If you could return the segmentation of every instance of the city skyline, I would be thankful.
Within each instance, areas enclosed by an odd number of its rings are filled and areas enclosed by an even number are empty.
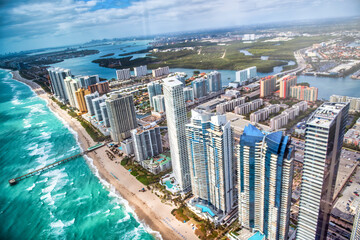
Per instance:
[[[56,1],[42,0],[31,2],[18,0],[3,2],[0,12],[2,17],[0,28],[0,53],[51,47],[63,46],[87,42],[91,39],[101,39],[105,38],[150,36],[172,32],[191,31],[203,29],[212,29],[278,22],[285,22],[283,16],[287,16],[286,22],[296,21],[359,16],[360,3],[356,0],[330,1],[321,0],[315,1],[306,0],[298,1],[270,1],[260,0],[252,1],[246,0],[237,2],[231,1],[216,1],[209,5],[203,0],[191,1],[187,2],[154,0],[117,2],[109,0],[105,1],[92,0],[84,1],[60,0]],[[122,32],[114,31],[114,29],[122,29]],[[201,12],[192,10],[201,8]],[[290,10],[293,14],[287,14]],[[274,10],[278,14],[273,14]],[[317,13],[315,17],[313,12]]]

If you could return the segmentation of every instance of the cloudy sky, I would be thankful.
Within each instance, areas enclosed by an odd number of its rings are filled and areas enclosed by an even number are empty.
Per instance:
[[[360,0],[117,0],[91,0],[87,1],[67,0],[0,0],[0,53],[6,52],[65,45],[85,42],[95,39],[147,35],[170,32],[235,26],[251,24],[308,19],[360,16]]]

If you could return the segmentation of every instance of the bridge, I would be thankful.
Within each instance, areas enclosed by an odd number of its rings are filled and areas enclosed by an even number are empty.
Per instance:
[[[105,145],[104,143],[99,143],[87,149],[87,150],[83,152],[66,158],[55,162],[46,166],[33,171],[24,175],[14,178],[13,178],[8,181],[10,185],[14,185],[18,183],[20,181],[35,175],[41,174],[43,172],[53,168],[57,166],[65,163],[78,158]]]

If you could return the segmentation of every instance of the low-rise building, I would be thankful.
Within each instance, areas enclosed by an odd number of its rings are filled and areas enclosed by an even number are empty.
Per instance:
[[[280,105],[278,104],[274,104],[276,105],[270,105],[251,114],[250,115],[250,121],[254,123],[257,123],[261,121],[265,121],[269,116],[270,114],[279,112],[280,110]]]
[[[211,111],[217,107],[217,105],[218,105],[225,102],[225,99],[220,99],[216,98],[216,99],[211,100],[202,104],[196,107],[199,109],[207,111]]]
[[[153,157],[147,160],[142,161],[141,164],[147,170],[155,175],[159,174],[161,172],[171,169],[171,158],[162,154],[161,154],[157,157]]]
[[[291,121],[295,119],[300,113],[301,112],[307,110],[307,106],[308,106],[306,101],[302,101],[283,111],[281,114],[270,119],[270,126],[272,130],[277,130],[289,123],[289,121]]]
[[[243,115],[245,115],[257,109],[261,106],[263,105],[263,99],[257,99],[250,102],[242,104],[236,107],[235,108],[234,110],[236,114]]]
[[[241,97],[236,99],[222,103],[216,106],[216,112],[219,114],[225,114],[223,113],[228,112],[233,111],[235,107],[240,105],[244,103],[245,103],[245,97]]]
[[[221,95],[221,98],[228,100],[230,100],[240,97],[241,93],[240,95],[240,91],[234,90],[227,90],[226,89],[225,94]]]

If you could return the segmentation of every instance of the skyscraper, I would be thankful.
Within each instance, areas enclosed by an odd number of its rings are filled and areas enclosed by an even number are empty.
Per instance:
[[[228,122],[225,115],[216,115],[200,110],[192,110],[192,114],[191,123],[186,125],[187,140],[189,156],[191,178],[192,194],[201,201],[205,201],[223,215],[227,214],[233,209],[234,195],[234,185],[233,180],[234,176],[233,161],[233,138],[229,120]]]
[[[163,152],[160,130],[160,127],[154,123],[152,123],[147,125],[131,130],[131,132],[133,143],[135,156],[137,161],[140,162],[154,156],[156,156]]]
[[[109,83],[110,82],[104,81],[103,82],[99,82],[95,84],[91,85],[88,86],[88,89],[92,92],[90,93],[98,92],[100,95],[105,94],[109,92],[110,92]]]
[[[78,102],[78,108],[80,113],[83,114],[88,112],[85,100],[85,96],[91,93],[90,92],[90,91],[86,89],[86,90],[82,88],[79,88],[75,93],[77,104]]]
[[[162,113],[160,112],[165,112],[165,104],[164,95],[157,95],[152,98],[153,102],[154,111],[157,112]]]
[[[316,101],[318,96],[318,88],[314,87],[300,86],[292,86],[290,89],[290,96],[299,100],[312,101]],[[331,102],[331,97],[330,100]]]
[[[212,71],[211,73],[207,75],[208,77],[209,92],[216,92],[221,90],[222,88],[221,74],[220,73],[216,71]]]
[[[100,104],[101,113],[103,120],[104,124],[106,127],[110,127],[110,121],[107,109],[106,104],[107,103],[103,102],[101,103]]]
[[[117,70],[116,69],[117,80],[122,81],[122,80],[126,80],[130,79],[131,75],[130,74],[130,68],[125,69]]]
[[[172,167],[176,180],[179,182],[180,188],[183,192],[187,192],[191,190],[191,185],[189,169],[188,153],[187,149],[186,140],[185,125],[187,121],[186,116],[186,109],[182,82],[174,78],[165,78],[164,81],[163,86],[165,101],[169,141],[171,152],[171,157]]]
[[[109,98],[106,99],[106,105],[109,117],[111,130],[111,136],[114,142],[120,142],[125,139],[131,136],[130,130],[137,128],[137,121],[135,111],[134,103],[132,95],[123,95],[116,93],[112,93]]]
[[[137,78],[138,77],[146,76],[147,72],[147,66],[145,65],[141,65],[143,66],[134,67],[134,74]]]
[[[96,120],[101,121],[103,120],[102,112],[101,109],[100,104],[104,102],[105,102],[106,98],[106,97],[104,94],[103,96],[92,99],[92,103],[95,114],[95,116]]]
[[[91,94],[85,95],[86,108],[87,106],[88,114],[91,116],[95,114],[95,113],[92,102],[92,99],[99,97],[99,93],[97,92]]]
[[[354,219],[352,231],[350,240],[360,240],[360,205],[358,205]]]
[[[193,89],[189,87],[185,87],[183,90],[184,92],[185,102],[190,101],[194,101],[194,96]]]
[[[198,78],[191,83],[194,94],[194,98],[199,98],[203,97],[207,95],[209,91],[208,80],[203,78]]]
[[[311,115],[306,124],[304,157],[304,161],[301,190],[298,221],[298,225],[296,239],[301,240],[315,239],[319,240],[326,239],[333,198],[341,151],[346,124],[348,116],[349,103],[328,103],[323,104]]]
[[[74,108],[78,108],[79,110],[78,102],[77,104],[75,92],[77,91],[80,86],[79,85],[79,80],[75,78],[70,77],[66,77],[64,81],[65,85],[65,89],[66,89],[69,102],[70,106]]]
[[[254,67],[250,67],[243,70],[237,71],[235,74],[236,78],[235,82],[239,82],[241,86],[242,85],[246,84],[248,80],[250,80],[256,77],[257,75],[257,70],[256,66],[252,66]]]
[[[291,193],[293,165],[292,155],[292,147],[289,146],[290,140],[288,136],[283,136],[283,132],[266,133],[261,131],[252,125],[247,125],[240,139],[238,155],[238,171],[239,193],[238,198],[239,222],[246,228],[263,233],[267,239],[286,239],[289,225]]]
[[[266,76],[268,77],[261,78],[260,81],[260,97],[266,97],[272,94],[275,89],[276,85],[276,77],[274,76]]]
[[[51,68],[48,69],[49,74],[51,83],[51,87],[54,94],[56,98],[63,102],[67,102],[68,100],[67,92],[65,86],[64,79],[67,77],[71,76],[71,73],[69,69],[65,69],[56,67],[56,68],[51,67]]]
[[[152,72],[152,76],[156,78],[157,77],[159,77],[164,75],[168,75],[170,72],[169,67],[167,66],[163,67],[160,67],[156,69],[153,69]]]
[[[152,82],[148,84],[147,87],[149,98],[151,108],[152,107],[154,107],[153,102],[153,97],[159,95],[163,94],[162,93],[162,87],[160,83],[156,82]]]
[[[79,76],[77,77],[79,80],[80,87],[85,88],[83,89],[88,89],[89,86],[92,85],[99,83],[99,76],[97,75],[92,75],[90,76]]]
[[[279,97],[282,98],[286,98],[290,97],[291,88],[292,86],[296,86],[297,82],[297,78],[296,75],[286,75],[280,79],[280,92]]]

